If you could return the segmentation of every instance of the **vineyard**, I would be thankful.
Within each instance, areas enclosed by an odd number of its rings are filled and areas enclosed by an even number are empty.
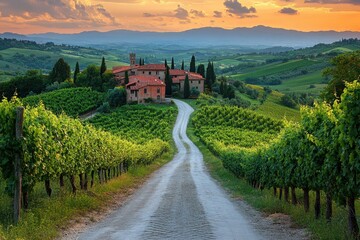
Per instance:
[[[111,178],[117,176],[126,171],[131,166],[149,164],[169,149],[169,142],[161,140],[154,135],[150,138],[141,140],[141,144],[131,139],[126,139],[133,134],[129,133],[119,136],[96,128],[90,124],[84,124],[79,120],[71,118],[64,114],[56,115],[45,108],[43,104],[36,107],[25,107],[23,115],[23,136],[19,139],[15,138],[15,125],[19,108],[22,104],[19,99],[14,98],[10,101],[4,99],[0,104],[0,148],[2,177],[1,181],[5,180],[12,196],[13,194],[13,187],[16,183],[14,169],[14,159],[21,157],[22,182],[23,206],[28,208],[29,194],[37,183],[45,182],[46,193],[50,196],[52,192],[51,181],[60,182],[60,187],[64,187],[64,176],[70,180],[72,191],[76,194],[77,187],[74,183],[79,182],[81,189],[87,190],[88,186],[92,187],[96,179],[101,183],[105,182]],[[142,124],[153,121],[150,116],[143,116],[149,112],[139,110],[143,107],[134,107],[140,109],[132,114],[133,120],[142,119]],[[158,116],[168,120],[168,124],[175,121],[175,110],[171,108],[168,112],[164,110],[158,110],[170,114],[166,116],[156,112]],[[169,124],[166,129],[169,133],[163,133],[163,138],[169,140],[170,130]],[[127,125],[127,131],[136,132]],[[129,106],[125,111],[129,111],[134,106]],[[75,181],[78,175],[80,181]],[[151,136],[148,133],[145,137]]]
[[[92,125],[103,130],[108,131],[118,136],[139,144],[145,143],[152,139],[160,139],[166,142],[170,142],[172,128],[177,111],[176,107],[164,107],[153,105],[152,106],[134,105],[129,106],[125,105],[109,114],[105,114],[97,115],[89,121]]]
[[[290,202],[295,205],[299,204],[297,190],[301,189],[303,193],[302,202],[305,212],[309,212],[309,191],[315,192],[315,219],[321,218],[321,194],[325,193],[326,197],[325,218],[329,223],[333,217],[333,200],[342,205],[347,206],[348,212],[348,231],[356,238],[359,233],[355,210],[355,201],[360,195],[360,182],[358,178],[360,174],[360,123],[359,119],[360,109],[360,83],[355,81],[348,84],[339,102],[334,102],[332,106],[325,103],[317,103],[314,108],[302,107],[300,123],[287,122],[282,124],[263,117],[254,117],[255,115],[231,108],[210,107],[200,108],[193,119],[195,132],[206,145],[222,159],[223,165],[239,177],[245,178],[253,187],[261,189],[268,188],[274,188],[274,194]]]
[[[27,97],[23,99],[23,104],[31,106],[37,106],[41,102],[45,105],[46,109],[50,110],[56,114],[64,113],[72,117],[76,117],[80,115],[101,105],[104,99],[104,93],[102,93],[95,91],[90,88],[67,88],[45,93]]]

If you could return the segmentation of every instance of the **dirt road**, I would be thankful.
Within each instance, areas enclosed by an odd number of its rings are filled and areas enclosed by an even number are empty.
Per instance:
[[[290,239],[300,239],[295,234],[271,228],[271,222],[261,220],[260,214],[247,206],[243,207],[237,202],[231,199],[225,192],[209,175],[203,163],[203,157],[200,151],[189,139],[186,134],[186,130],[189,118],[193,110],[188,104],[178,100],[174,100],[179,109],[178,117],[173,132],[173,138],[179,151],[172,161],[158,171],[128,200],[126,204],[101,222],[91,228],[77,237],[80,239],[209,239]],[[259,229],[258,223],[265,225],[266,231]],[[274,230],[275,235],[265,233]]]

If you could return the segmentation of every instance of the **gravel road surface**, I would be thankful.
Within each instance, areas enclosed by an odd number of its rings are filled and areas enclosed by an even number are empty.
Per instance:
[[[179,110],[178,117],[172,134],[178,150],[173,160],[156,172],[122,207],[115,211],[102,221],[98,223],[76,237],[83,240],[98,239],[231,239],[304,239],[304,231],[291,230],[273,225],[272,220],[267,220],[256,211],[244,204],[231,198],[209,175],[203,163],[203,157],[200,151],[186,135],[186,130],[189,118],[193,110],[189,105],[179,100],[174,100]]]

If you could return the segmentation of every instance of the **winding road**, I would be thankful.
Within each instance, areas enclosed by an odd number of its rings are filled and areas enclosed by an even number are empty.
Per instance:
[[[187,136],[186,131],[189,118],[193,110],[189,105],[179,100],[174,100],[179,110],[175,126],[173,130],[173,135],[178,151],[173,160],[156,172],[131,198],[127,203],[106,218],[78,236],[78,239],[88,240],[93,239],[249,239],[253,240],[269,238],[255,228],[254,224],[239,206],[226,193],[209,175],[204,165],[202,153]]]

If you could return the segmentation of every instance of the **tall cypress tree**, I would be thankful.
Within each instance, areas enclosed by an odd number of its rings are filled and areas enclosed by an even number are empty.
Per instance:
[[[55,64],[52,70],[49,75],[49,80],[51,83],[56,82],[60,83],[65,81],[65,80],[70,78],[71,74],[71,72],[69,64],[65,62],[63,58],[60,58]]]
[[[184,60],[182,61],[181,70],[184,70]]]
[[[184,98],[186,99],[190,97],[190,87],[188,75],[186,75],[184,83]]]
[[[204,64],[200,64],[197,69],[197,73],[201,75],[203,77],[205,77],[205,68]]]
[[[165,68],[168,68],[167,61],[165,58]]]
[[[190,66],[190,72],[192,72],[196,73],[196,68],[195,57],[193,54],[191,59]]]
[[[101,77],[105,72],[107,68],[106,66],[105,59],[103,56],[100,70],[100,73]]]
[[[142,59],[142,64],[140,65],[144,65],[144,59]]]
[[[212,87],[213,81],[212,83],[213,75],[212,77],[213,72],[212,70],[212,66],[209,60],[208,65],[206,71],[205,86],[206,84],[205,88],[207,88],[211,93],[212,89]]]
[[[129,83],[129,78],[128,71],[126,71],[125,74],[125,85]]]
[[[75,84],[77,80],[77,76],[80,72],[79,64],[77,61],[74,73],[74,77],[73,78]]]
[[[173,56],[172,58],[171,65],[171,69],[175,69],[174,60]]]
[[[139,62],[140,67],[142,64],[142,59],[140,57]]]
[[[166,67],[165,81],[166,87],[166,96],[171,96],[172,94],[172,79],[169,72],[169,68],[167,65]]]
[[[214,63],[212,61],[211,65],[212,75],[212,83],[215,83],[216,81],[216,76],[214,67]]]

